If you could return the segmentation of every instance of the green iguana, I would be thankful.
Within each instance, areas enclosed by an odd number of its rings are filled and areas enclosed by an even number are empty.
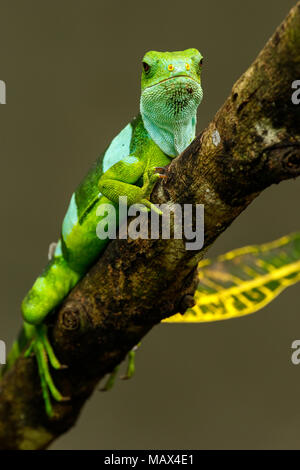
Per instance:
[[[163,168],[167,165],[191,143],[195,136],[197,109],[202,99],[201,76],[202,56],[197,49],[188,49],[181,52],[159,52],[151,51],[145,54],[142,63],[140,114],[129,123],[113,140],[105,152],[101,155],[73,194],[62,225],[61,235],[52,258],[23,301],[22,308],[24,327],[20,340],[14,345],[8,361],[8,369],[26,344],[31,344],[25,355],[33,352],[36,356],[47,414],[52,417],[51,395],[56,400],[61,401],[65,399],[54,385],[49,369],[48,360],[53,368],[58,369],[62,367],[55,355],[47,336],[47,328],[43,322],[46,316],[57,306],[84,275],[105,247],[108,241],[99,239],[96,233],[96,228],[102,220],[98,215],[100,205],[109,203],[117,206],[119,196],[126,196],[129,204],[141,203],[149,209],[159,210],[148,200],[153,188],[158,179],[164,177]]]
[[[164,177],[164,167],[185,149],[195,137],[196,113],[202,98],[201,78],[202,56],[196,49],[189,49],[182,52],[147,52],[143,58],[141,87],[140,114],[115,137],[105,152],[101,155],[72,196],[62,227],[62,232],[52,257],[42,275],[38,277],[22,304],[24,327],[9,356],[5,370],[9,369],[18,356],[24,351],[27,357],[32,351],[36,356],[46,411],[49,416],[53,415],[51,396],[58,401],[66,400],[53,384],[48,363],[55,369],[63,368],[56,357],[47,337],[47,329],[44,320],[84,275],[109,241],[97,236],[99,225],[103,233],[108,218],[99,215],[104,204],[112,204],[117,210],[119,197],[127,196],[128,204],[141,203],[149,210],[160,211],[148,199],[157,180]],[[254,312],[268,304],[285,288],[300,281],[300,232],[267,244],[247,247],[230,252],[213,260],[203,260],[198,265],[198,284],[194,297],[194,306],[188,309],[184,315],[178,314],[164,320],[165,323],[207,322],[239,317]],[[129,355],[128,371],[130,376],[134,368],[134,350]],[[107,382],[107,388],[112,387],[117,367]]]

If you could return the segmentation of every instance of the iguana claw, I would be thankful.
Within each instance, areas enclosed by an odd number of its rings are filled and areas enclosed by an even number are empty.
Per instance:
[[[163,179],[167,178],[166,171],[167,171],[166,167],[155,167],[155,170],[158,172],[159,178]]]

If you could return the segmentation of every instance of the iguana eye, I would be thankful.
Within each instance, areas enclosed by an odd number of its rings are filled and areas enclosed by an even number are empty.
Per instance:
[[[150,67],[148,63],[144,62],[142,62],[142,64],[143,68],[146,73],[150,70]]]

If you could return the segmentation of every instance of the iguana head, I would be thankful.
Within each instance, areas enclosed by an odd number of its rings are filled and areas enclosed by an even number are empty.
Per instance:
[[[149,51],[145,54],[142,60],[141,97],[140,106],[142,116],[147,129],[151,136],[168,155],[174,156],[182,151],[194,136],[197,109],[202,99],[203,94],[201,84],[201,72],[203,57],[197,49],[188,49],[184,51],[166,52]],[[173,138],[174,142],[169,145],[167,141]],[[179,128],[188,124],[188,128]]]
[[[203,94],[201,86],[201,72],[203,57],[197,49],[186,49],[188,50],[173,52],[161,52],[153,51],[147,52],[143,58],[142,63],[143,68],[141,82],[141,86],[142,90],[141,97],[144,109],[153,113],[157,113],[157,118],[163,119],[184,119],[190,114],[195,112],[202,99]]]

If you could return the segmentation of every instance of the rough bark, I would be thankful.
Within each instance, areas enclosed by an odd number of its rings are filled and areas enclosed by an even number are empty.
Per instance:
[[[233,87],[231,94],[210,124],[183,153],[170,164],[167,171],[167,178],[156,186],[151,198],[153,202],[194,203],[205,204],[205,245],[200,252],[185,250],[184,240],[117,240],[110,243],[101,257],[50,319],[49,333],[58,357],[69,366],[66,371],[53,373],[54,379],[64,394],[73,397],[70,402],[55,405],[56,418],[50,421],[45,414],[35,359],[19,357],[13,368],[2,379],[0,393],[0,449],[39,449],[47,447],[54,439],[73,426],[83,405],[101,378],[125,358],[127,352],[156,324],[163,318],[185,309],[195,288],[195,267],[209,246],[267,186],[300,175],[300,110],[291,100],[293,81],[300,78],[300,2],[298,2],[249,68]]]

